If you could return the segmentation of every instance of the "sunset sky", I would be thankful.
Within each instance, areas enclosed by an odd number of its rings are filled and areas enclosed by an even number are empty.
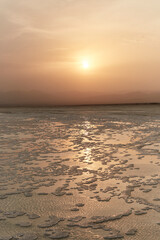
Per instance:
[[[0,0],[0,91],[21,90],[35,90],[53,93],[59,91],[102,92],[108,94],[113,92],[154,91],[160,90],[160,0],[50,0]]]

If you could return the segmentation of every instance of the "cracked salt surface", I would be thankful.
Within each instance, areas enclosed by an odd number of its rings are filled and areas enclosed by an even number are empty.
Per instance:
[[[38,239],[95,239],[114,239],[159,240],[160,232],[160,200],[159,196],[160,178],[160,134],[160,105],[136,106],[115,106],[51,108],[24,109],[24,108],[0,109],[0,186],[0,240],[9,239],[33,240]]]

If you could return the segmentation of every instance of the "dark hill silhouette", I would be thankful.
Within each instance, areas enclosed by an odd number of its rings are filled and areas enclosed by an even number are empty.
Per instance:
[[[83,92],[59,92],[52,94],[48,94],[43,92],[35,91],[10,91],[8,92],[0,92],[0,105],[1,107],[8,106],[44,106],[67,105],[74,105],[107,104],[122,104],[145,103],[160,103],[160,92],[153,92],[147,93],[139,92],[135,92],[116,94],[93,93]]]

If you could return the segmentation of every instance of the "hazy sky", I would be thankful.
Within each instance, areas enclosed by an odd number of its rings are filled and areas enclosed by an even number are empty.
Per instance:
[[[160,0],[0,0],[0,90],[29,90],[33,89],[51,92],[60,91],[77,91],[106,92],[106,93],[126,91],[141,91],[160,90]],[[83,69],[82,62],[86,59],[90,65],[88,69]]]

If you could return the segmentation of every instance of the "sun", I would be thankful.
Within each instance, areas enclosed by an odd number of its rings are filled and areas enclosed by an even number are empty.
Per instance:
[[[88,60],[83,60],[82,62],[82,66],[84,69],[88,69],[90,66],[90,65]]]

